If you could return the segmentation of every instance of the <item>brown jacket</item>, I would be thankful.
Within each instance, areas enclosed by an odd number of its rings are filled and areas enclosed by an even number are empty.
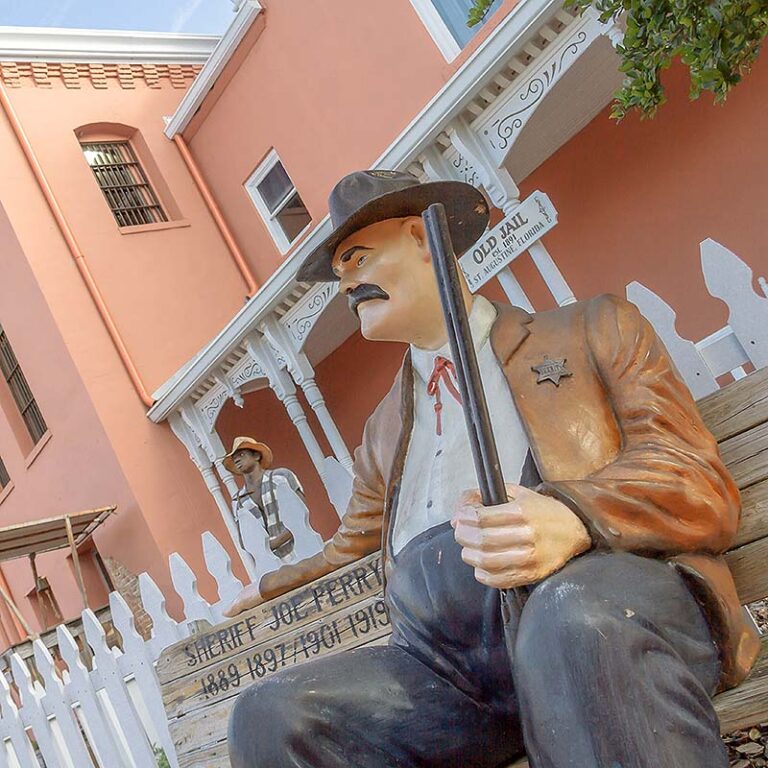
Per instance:
[[[608,295],[533,316],[517,308],[500,304],[490,341],[503,368],[526,431],[542,482],[537,490],[562,500],[581,518],[591,533],[594,549],[619,550],[668,559],[680,570],[706,612],[722,653],[722,687],[734,686],[744,678],[759,651],[759,639],[743,615],[730,572],[720,555],[732,544],[739,520],[740,503],[737,489],[719,457],[715,440],[704,426],[690,393],[681,381],[655,333],[632,304]],[[391,509],[402,474],[413,418],[413,376],[408,355],[393,386],[366,424],[362,444],[355,453],[353,494],[339,529],[320,555],[262,577],[261,594],[270,598],[385,546]],[[539,384],[531,368],[545,358],[566,358],[571,377],[561,379],[558,388],[548,381]]]

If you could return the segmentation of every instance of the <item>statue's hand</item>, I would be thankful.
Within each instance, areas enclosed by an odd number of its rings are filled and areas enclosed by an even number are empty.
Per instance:
[[[478,490],[464,492],[452,519],[456,541],[461,545],[463,561],[474,568],[476,579],[481,583],[495,588],[504,589],[536,583],[562,568],[572,558],[590,548],[591,539],[582,521],[562,502],[518,485],[506,484],[509,502],[497,506],[484,507]]]
[[[265,601],[259,592],[258,583],[253,583],[243,588],[233,603],[223,612],[226,617],[232,618],[246,610],[253,608]]]

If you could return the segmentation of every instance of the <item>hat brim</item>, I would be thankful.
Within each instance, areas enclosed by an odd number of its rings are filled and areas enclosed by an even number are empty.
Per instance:
[[[240,450],[252,450],[258,452],[261,457],[260,463],[263,469],[270,469],[273,463],[273,454],[270,448],[266,444],[256,441],[243,441],[235,448],[223,458],[222,463],[224,467],[234,474],[241,474],[234,463],[234,454]]]
[[[344,221],[318,246],[304,260],[297,273],[297,281],[310,283],[336,281],[339,279],[331,269],[332,260],[338,245],[355,232],[372,224],[391,219],[420,215],[433,203],[442,203],[445,208],[450,233],[456,255],[461,255],[479,239],[487,227],[489,219],[488,205],[481,191],[468,183],[453,181],[436,181],[422,184],[382,195],[368,202]]]

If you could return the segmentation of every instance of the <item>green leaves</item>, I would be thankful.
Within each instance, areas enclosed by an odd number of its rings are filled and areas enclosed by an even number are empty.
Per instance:
[[[495,0],[474,0],[473,6],[470,8],[467,22],[467,26],[471,27],[475,26],[483,21],[494,1]]]
[[[652,117],[666,100],[660,74],[677,58],[688,68],[690,75],[690,99],[696,99],[705,91],[712,92],[715,102],[723,102],[732,87],[739,83],[759,54],[762,41],[768,33],[768,0],[610,0],[566,0],[566,6],[582,12],[593,5],[604,23],[625,13],[626,31],[623,42],[617,49],[621,59],[620,69],[625,75],[624,83],[615,96],[611,117],[620,120],[632,111],[637,111],[644,117]],[[468,25],[473,26],[481,22],[492,4],[492,0],[475,0],[468,17]]]

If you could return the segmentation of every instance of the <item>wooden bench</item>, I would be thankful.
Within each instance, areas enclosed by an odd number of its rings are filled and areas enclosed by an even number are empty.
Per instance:
[[[376,553],[311,584],[165,649],[156,665],[170,727],[181,768],[228,768],[226,741],[227,719],[237,694],[250,683],[293,664],[363,645],[386,642],[390,628],[381,592],[379,557]],[[706,423],[718,440],[721,452],[742,493],[743,515],[735,546],[726,556],[744,605],[768,597],[768,369],[763,369],[701,400],[699,406]],[[715,702],[724,733],[768,720],[768,637],[764,637],[762,654],[750,677],[740,686],[716,697]]]

